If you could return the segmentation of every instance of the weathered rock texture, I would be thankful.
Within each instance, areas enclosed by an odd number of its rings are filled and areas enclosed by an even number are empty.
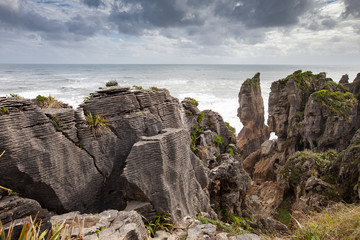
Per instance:
[[[95,240],[102,239],[115,240],[119,239],[130,240],[134,239],[143,240],[147,239],[147,232],[143,223],[142,218],[139,214],[134,211],[124,211],[109,210],[96,214],[81,214],[78,212],[72,212],[65,214],[51,217],[50,221],[53,226],[64,223],[69,226],[73,226],[70,233],[66,234],[73,236],[82,236],[86,240]]]
[[[36,200],[44,207],[54,211],[61,212],[76,210],[83,212],[97,212],[107,209],[124,209],[128,200],[144,202],[152,205],[145,211],[151,215],[155,212],[159,214],[165,211],[172,213],[176,221],[187,215],[194,215],[197,210],[210,210],[210,203],[207,191],[208,178],[205,170],[200,161],[189,149],[190,139],[184,127],[182,116],[183,109],[178,100],[170,96],[166,90],[152,90],[142,91],[121,87],[103,88],[93,94],[76,110],[69,108],[40,108],[29,100],[17,98],[0,98],[0,108],[7,108],[9,112],[0,115],[0,151],[6,150],[0,162],[0,185],[5,186]],[[86,119],[91,116],[101,115],[108,124],[109,128],[91,126]]]
[[[242,159],[240,153],[240,149],[236,146],[235,131],[228,123],[225,123],[220,115],[212,111],[208,110],[201,112],[197,109],[197,103],[192,99],[185,99],[182,103],[185,110],[185,116],[187,127],[190,133],[191,139],[191,148],[201,160],[203,165],[209,169],[209,180],[208,189],[210,196],[210,202],[214,208],[226,212],[240,216],[248,216],[248,212],[244,203],[247,191],[250,185],[250,176],[243,170]],[[218,212],[220,219],[222,213]]]
[[[268,122],[270,130],[278,136],[277,140],[265,141],[257,151],[249,155],[244,161],[244,167],[252,177],[253,182],[248,192],[249,199],[246,204],[252,205],[253,211],[267,216],[276,214],[278,207],[292,211],[304,211],[308,209],[320,209],[333,201],[337,201],[341,199],[352,200],[358,199],[357,187],[359,174],[358,166],[356,162],[356,151],[357,137],[355,133],[358,128],[359,117],[358,110],[359,91],[358,85],[360,80],[355,79],[352,83],[348,83],[347,77],[343,76],[340,84],[336,84],[323,73],[315,75],[310,72],[297,71],[287,77],[272,84],[269,99],[269,115]]]
[[[176,221],[180,221],[184,216],[191,215],[198,210],[210,212],[209,199],[206,193],[203,189],[207,189],[208,179],[205,170],[201,165],[200,160],[191,151],[189,145],[189,136],[187,131],[183,129],[174,129],[168,128],[161,134],[150,137],[144,137],[134,145],[126,161],[126,166],[122,175],[126,180],[128,184],[126,191],[126,195],[127,199],[134,199],[146,202],[151,202],[157,212],[170,212],[172,216]],[[182,171],[182,169],[187,169],[187,171]]]
[[[243,127],[238,135],[237,144],[242,151],[244,159],[251,153],[257,150],[263,142],[269,139],[270,133],[268,128],[264,122],[264,106],[262,97],[261,93],[260,80],[260,73],[258,73],[251,79],[247,79],[242,85],[239,94],[239,101],[238,116],[243,125]]]

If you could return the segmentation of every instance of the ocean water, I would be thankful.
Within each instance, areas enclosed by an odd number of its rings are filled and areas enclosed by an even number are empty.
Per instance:
[[[38,95],[52,96],[76,108],[82,102],[84,98],[109,81],[116,80],[122,86],[131,86],[135,85],[147,88],[153,86],[167,88],[172,96],[177,97],[180,101],[186,97],[191,97],[198,100],[200,110],[210,109],[217,112],[239,132],[242,127],[241,123],[237,116],[238,100],[238,93],[243,82],[248,78],[253,77],[255,73],[260,72],[262,92],[267,119],[268,100],[271,83],[287,76],[297,70],[310,71],[314,73],[324,72],[335,81],[339,81],[343,74],[348,74],[351,82],[360,71],[360,66],[314,66],[292,65],[40,65],[0,64],[0,96],[8,96],[11,92],[27,98],[34,98]]]

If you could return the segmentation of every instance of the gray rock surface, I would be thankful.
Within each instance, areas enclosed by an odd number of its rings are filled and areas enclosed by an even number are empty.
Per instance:
[[[71,233],[72,236],[76,236],[79,234],[84,237],[85,240],[95,240],[102,239],[111,240],[124,239],[128,240],[147,239],[147,232],[143,223],[140,215],[134,211],[124,211],[108,210],[98,214],[81,214],[78,212],[72,212],[65,214],[51,217],[50,221],[52,225],[60,224],[64,223],[70,226],[73,225]]]
[[[28,216],[32,216],[33,220],[36,216],[39,218],[43,218],[47,216],[48,212],[41,208],[40,204],[34,200],[20,197],[14,195],[10,196],[6,196],[0,199],[0,223],[5,224]]]
[[[191,240],[206,239],[213,239],[213,238],[215,235],[216,230],[216,226],[215,226],[211,224],[202,224],[200,225],[199,225],[194,228],[189,229],[188,232],[187,240]]]
[[[169,211],[173,218],[177,221],[181,221],[184,215],[193,215],[197,210],[210,211],[210,204],[209,199],[204,189],[208,185],[205,183],[203,187],[197,180],[197,175],[204,175],[205,168],[200,168],[199,162],[195,169],[190,159],[197,163],[201,160],[193,158],[193,154],[190,150],[189,145],[189,137],[187,131],[183,129],[172,129],[168,128],[161,134],[150,137],[145,137],[134,145],[126,161],[126,166],[122,175],[128,184],[128,188],[126,190],[127,198],[139,201],[149,201],[158,213]]]

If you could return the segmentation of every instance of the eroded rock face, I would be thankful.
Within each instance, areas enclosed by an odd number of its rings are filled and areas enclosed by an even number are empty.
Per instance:
[[[253,180],[248,192],[247,205],[253,207],[252,211],[266,216],[274,215],[279,207],[285,208],[289,211],[303,211],[309,208],[318,209],[328,205],[332,201],[338,201],[341,197],[350,196],[357,196],[356,188],[358,181],[358,164],[351,165],[349,158],[353,159],[355,139],[358,120],[357,85],[360,80],[356,80],[352,83],[348,83],[346,76],[342,77],[341,84],[336,84],[323,73],[315,75],[310,72],[296,71],[291,75],[272,84],[269,100],[269,118],[268,122],[270,130],[276,133],[279,139],[264,142],[258,150],[247,157],[244,161],[244,167],[251,176]],[[337,157],[339,152],[346,150],[341,154],[348,157]],[[342,188],[347,194],[337,190]]]
[[[211,202],[215,208],[225,210],[229,213],[234,214],[239,216],[243,216],[242,210],[245,208],[244,204],[244,200],[246,196],[246,193],[250,185],[251,180],[249,176],[245,171],[242,166],[242,162],[238,159],[234,159],[230,154],[221,154],[219,161],[219,165],[212,169],[211,170],[209,175],[210,181],[209,190],[210,194]]]
[[[95,168],[93,158],[85,151],[76,145],[61,132],[56,130],[51,120],[43,110],[33,105],[29,100],[9,98],[1,98],[0,105],[8,108],[11,113],[1,115],[0,136],[0,145],[5,152],[0,161],[0,185],[10,188],[29,197],[36,199],[41,204],[52,210],[59,211],[78,209],[82,211],[86,209],[91,209],[96,203],[96,196],[100,191],[103,179],[102,175]],[[66,110],[68,115],[74,117],[75,111],[73,110]]]
[[[169,211],[173,218],[177,221],[181,221],[184,216],[191,215],[198,210],[210,212],[210,202],[205,190],[208,184],[207,176],[204,168],[200,166],[200,161],[191,151],[189,147],[189,136],[187,131],[183,129],[172,129],[168,128],[161,134],[150,137],[145,137],[134,145],[126,161],[126,166],[122,175],[128,184],[128,188],[126,190],[127,198],[142,201],[149,201],[158,213]],[[183,170],[188,168],[188,172]]]
[[[239,94],[239,101],[238,116],[243,125],[243,127],[238,136],[237,144],[242,151],[244,158],[248,156],[252,152],[256,151],[265,140],[269,139],[270,133],[267,127],[264,122],[264,107],[263,100],[261,95],[260,80],[260,73],[258,73],[251,79],[247,79],[242,85]]]
[[[188,134],[184,127],[182,116],[182,107],[177,99],[173,98],[164,90],[152,90],[142,91],[120,87],[103,88],[94,93],[76,111],[71,108],[42,109],[29,100],[17,98],[0,98],[0,107],[9,108],[9,113],[1,114],[0,139],[1,151],[6,150],[0,161],[0,185],[5,186],[36,200],[44,207],[59,212],[75,210],[83,212],[97,212],[107,209],[124,209],[128,200],[133,200],[153,204],[148,210],[154,209],[158,215],[163,211],[170,212],[177,218],[195,214],[198,209],[206,210],[210,208],[207,190],[208,179],[199,159],[189,150],[190,140]],[[85,117],[91,114],[94,118],[98,114],[104,118],[109,127],[100,130],[88,124]],[[148,175],[142,176],[143,183],[136,181],[136,170]],[[159,170],[155,176],[147,167]],[[128,188],[130,184],[137,187],[133,189]],[[148,155],[138,158],[147,151]],[[132,165],[137,168],[130,171]],[[154,195],[154,187],[158,193]],[[160,184],[155,186],[152,181]]]

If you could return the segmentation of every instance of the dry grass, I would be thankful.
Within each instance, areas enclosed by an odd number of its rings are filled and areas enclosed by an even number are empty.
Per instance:
[[[330,208],[326,209],[319,213],[313,213],[304,217],[303,219],[299,220],[294,219],[296,223],[296,229],[290,239],[310,240],[347,239],[360,239],[360,205],[352,205],[338,204]]]

